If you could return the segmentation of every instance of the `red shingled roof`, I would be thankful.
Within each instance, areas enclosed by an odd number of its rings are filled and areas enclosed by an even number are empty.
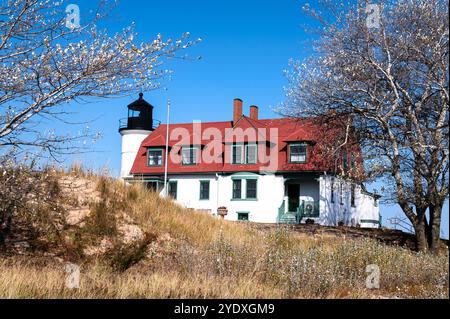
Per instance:
[[[277,159],[276,171],[316,171],[320,172],[327,171],[333,171],[336,163],[335,159],[330,159],[321,152],[326,141],[325,134],[323,127],[312,119],[299,119],[287,118],[254,120],[243,115],[233,128],[231,121],[201,123],[201,132],[202,138],[194,132],[194,124],[170,124],[169,140],[170,152],[179,156],[181,152],[181,145],[195,144],[202,145],[201,152],[212,152],[212,145],[208,145],[213,141],[217,147],[224,147],[225,153],[230,152],[230,145],[225,137],[227,131],[236,132],[238,128],[254,136],[245,136],[233,139],[237,142],[254,142],[255,138],[261,142],[261,131],[266,131],[269,137],[269,129],[278,129],[277,146],[275,155]],[[196,165],[188,166],[172,162],[169,158],[168,167],[169,174],[178,173],[234,172],[244,171],[249,172],[257,172],[267,165],[262,163],[237,165],[225,163],[224,152],[219,152],[215,157],[219,163],[209,163],[201,162]],[[147,149],[154,147],[164,148],[165,144],[166,125],[160,125],[142,142],[131,170],[131,174],[159,175],[164,173],[164,166],[154,167],[147,166]],[[288,162],[288,144],[295,141],[307,143],[308,162],[303,164],[293,164]],[[259,146],[267,151],[271,145],[275,149],[272,143],[264,143]],[[328,136],[328,141],[332,140],[333,136]],[[220,139],[216,139],[217,135],[220,135]],[[182,142],[182,134],[185,138]]]

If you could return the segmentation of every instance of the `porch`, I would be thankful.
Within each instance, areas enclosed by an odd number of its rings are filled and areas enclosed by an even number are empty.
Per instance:
[[[319,197],[320,189],[318,176],[310,175],[305,175],[305,176],[285,178],[284,189],[285,195],[282,203],[278,210],[277,223],[294,224],[299,224],[308,219],[315,219],[320,217],[320,208]]]

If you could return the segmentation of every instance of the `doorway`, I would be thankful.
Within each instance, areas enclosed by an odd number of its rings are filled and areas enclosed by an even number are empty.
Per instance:
[[[300,197],[300,185],[298,184],[288,184],[287,186],[288,206],[288,211],[291,212],[297,212],[298,209],[300,204],[299,195]]]

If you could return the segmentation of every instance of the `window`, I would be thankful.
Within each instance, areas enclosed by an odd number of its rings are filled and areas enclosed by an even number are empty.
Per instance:
[[[232,198],[235,199],[241,199],[241,190],[242,180],[238,179],[234,179],[236,180],[233,180],[233,191]]]
[[[344,203],[344,193],[343,188],[343,184],[341,181],[340,186],[340,204],[343,205]]]
[[[306,144],[294,144],[290,145],[289,150],[290,155],[289,160],[292,163],[306,163],[307,159],[307,149]]]
[[[248,145],[240,144],[236,144],[232,145],[232,164],[256,164],[257,162],[257,145],[255,144],[246,144]]]
[[[174,199],[178,198],[177,197],[177,182],[175,181],[170,181],[168,184],[168,195]]]
[[[331,203],[334,203],[335,201],[335,180],[333,177],[331,180]]]
[[[182,150],[182,164],[185,165],[196,165],[197,163],[197,153],[198,149],[194,147],[183,147]]]
[[[210,181],[200,181],[200,200],[209,200],[210,194]]]
[[[343,168],[344,172],[347,172],[348,168],[348,154],[346,150],[344,150],[342,154]]]
[[[355,185],[353,184],[351,184],[351,206],[354,207],[355,207]]]
[[[257,179],[256,174],[246,175],[238,172],[237,176],[232,177],[232,200],[239,200],[246,201],[244,200],[257,201]]]
[[[249,213],[247,212],[239,212],[237,213],[238,215],[238,221],[248,221],[249,219]]]
[[[352,153],[350,157],[350,165],[351,169],[355,169],[356,167],[356,162],[355,155]]]
[[[234,144],[232,147],[232,164],[242,164],[243,162],[243,145],[238,144]]]
[[[256,164],[257,162],[257,145],[255,144],[250,144],[246,145],[246,163],[249,164]]]
[[[257,197],[257,180],[255,179],[247,179],[246,182],[246,199],[256,199]]]
[[[150,149],[147,151],[148,155],[148,166],[161,166],[162,164],[162,156],[163,152],[161,149],[155,150]]]
[[[378,200],[375,196],[374,198],[374,206],[377,207],[378,207]]]
[[[146,189],[153,191],[157,191],[161,188],[160,187],[159,181],[147,181],[143,183],[145,184],[144,185]]]
[[[140,116],[140,112],[139,110],[135,110],[129,109],[128,113],[128,117],[131,118],[138,117]]]

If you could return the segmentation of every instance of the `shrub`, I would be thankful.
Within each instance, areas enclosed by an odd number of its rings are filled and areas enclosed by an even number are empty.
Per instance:
[[[104,236],[113,237],[117,235],[117,215],[127,207],[127,202],[123,195],[122,188],[118,187],[117,182],[110,178],[103,176],[99,176],[97,183],[97,190],[99,193],[99,200],[91,203],[90,215],[86,218],[84,231],[93,237],[100,238]]]
[[[46,237],[48,241],[56,243],[60,240],[60,231],[64,224],[64,211],[63,204],[65,199],[61,193],[58,182],[58,176],[59,172],[54,168],[48,167],[41,171],[34,171],[35,165],[32,163],[29,165],[18,163],[9,157],[0,157],[0,246],[4,244],[8,236],[12,234],[17,235],[20,230],[21,232],[20,236],[25,240],[37,239],[42,236]]]
[[[105,259],[114,271],[122,272],[126,270],[143,259],[146,255],[148,245],[156,239],[156,235],[147,233],[142,240],[128,244],[117,242],[104,256]]]

